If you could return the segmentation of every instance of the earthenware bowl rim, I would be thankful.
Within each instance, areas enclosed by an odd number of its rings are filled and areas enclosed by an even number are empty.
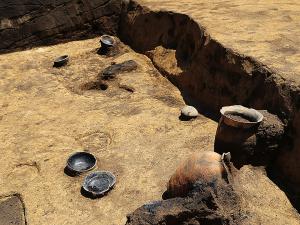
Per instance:
[[[69,59],[69,56],[67,55],[63,55],[59,57],[57,57],[54,61],[54,63],[60,63]]]
[[[100,43],[105,45],[108,46],[113,46],[115,44],[115,40],[113,36],[108,35],[104,34],[106,35],[102,35],[100,38]],[[107,37],[112,40],[112,43],[107,43],[103,41],[105,40],[102,40],[106,37]]]
[[[233,105],[231,106],[226,106],[222,107],[220,111],[223,117],[228,121],[224,121],[231,123],[227,125],[250,127],[260,123],[263,121],[264,117],[260,112],[252,108],[248,108],[241,105]],[[235,120],[229,117],[228,117],[226,113],[236,113],[248,116],[247,114],[251,114],[255,116],[253,117],[257,120],[253,122],[251,121],[247,122],[243,122]],[[245,113],[246,111],[247,113],[246,115]]]
[[[77,151],[79,152],[75,152],[70,155],[67,160],[67,167],[72,171],[79,173],[81,173],[93,170],[95,167],[97,163],[97,159],[92,153],[84,151]],[[75,156],[81,154],[85,154],[91,156],[94,160],[93,166],[89,168],[84,170],[80,170],[80,171],[75,169],[70,163],[70,159]]]
[[[83,184],[82,186],[85,191],[94,195],[102,195],[104,194],[113,188],[116,182],[116,177],[112,172],[108,171],[96,171],[94,172],[93,172],[87,175],[84,179]],[[107,174],[111,177],[113,178],[113,182],[109,184],[109,187],[105,190],[100,193],[101,192],[98,192],[92,191],[87,188],[88,178],[90,181],[90,177],[93,175],[97,175],[99,174]]]

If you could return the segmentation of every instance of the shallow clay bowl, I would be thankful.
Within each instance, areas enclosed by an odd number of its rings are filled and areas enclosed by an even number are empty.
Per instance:
[[[54,63],[54,67],[59,67],[63,66],[68,63],[69,59],[69,56],[68,55],[64,55],[62,56],[61,56],[55,59]]]
[[[96,157],[91,154],[87,152],[78,152],[73,154],[69,157],[69,158],[67,162],[67,166],[70,171],[77,173],[81,173],[92,170],[96,165]]]
[[[229,106],[223,107],[220,111],[222,115],[223,120],[226,125],[239,128],[250,128],[261,123],[264,117],[261,113],[254,109],[245,107],[240,105],[232,105],[234,106]],[[236,119],[234,119],[236,118],[231,116],[238,116],[244,118],[243,122]]]
[[[112,36],[106,35],[102,35],[100,38],[100,42],[102,47],[110,47],[114,46],[115,42],[115,40]]]
[[[92,173],[87,176],[86,177],[82,186],[84,190],[85,191],[94,197],[98,197],[102,196],[106,193],[113,188],[116,182],[116,178],[111,172],[107,171],[98,171]]]

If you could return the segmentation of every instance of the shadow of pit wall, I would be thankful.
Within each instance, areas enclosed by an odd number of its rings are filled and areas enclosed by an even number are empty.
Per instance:
[[[176,50],[176,64],[183,71],[178,74],[170,74],[164,65],[155,65],[160,72],[166,76],[178,87],[187,103],[192,103],[201,106],[214,114],[219,114],[218,112],[222,106],[228,105],[239,104],[250,107],[267,110],[272,113],[277,115],[287,123],[293,113],[294,104],[292,98],[299,94],[299,88],[297,91],[293,90],[292,84],[285,80],[285,84],[281,84],[284,79],[280,76],[253,58],[245,56],[225,47],[209,35],[204,27],[200,25],[187,15],[166,11],[159,11],[155,12],[131,0],[126,6],[123,6],[118,34],[120,39],[131,47],[136,51],[148,55],[153,62],[153,56],[147,52],[153,50],[159,46],[169,49]]]

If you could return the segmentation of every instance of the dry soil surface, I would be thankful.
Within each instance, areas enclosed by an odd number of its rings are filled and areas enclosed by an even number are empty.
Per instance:
[[[201,115],[197,119],[190,121],[179,121],[180,110],[185,104],[179,91],[155,69],[148,58],[135,52],[119,42],[119,53],[112,57],[101,56],[97,54],[98,38],[39,48],[26,51],[0,55],[0,118],[1,160],[0,181],[0,197],[19,192],[26,207],[26,217],[29,225],[52,224],[81,224],[117,225],[125,224],[126,215],[145,203],[153,200],[160,199],[168,180],[180,161],[196,151],[213,151],[213,144],[217,123]],[[299,219],[285,195],[262,173],[255,173],[251,178],[247,175],[239,180],[246,197],[244,210],[251,212],[253,216],[264,221],[277,219],[278,224],[285,224],[288,216],[288,224],[298,224]],[[84,176],[72,177],[65,174],[64,169],[68,157],[72,152],[84,149],[96,155],[98,161],[97,170],[109,170],[117,176],[117,185],[106,197],[92,200],[81,195],[80,190]],[[138,65],[136,70],[119,74],[115,79],[107,81],[108,90],[99,90],[99,77],[102,70],[114,63],[120,63],[127,60],[135,60]],[[59,69],[51,67],[53,59],[67,53],[70,57],[69,65]],[[276,204],[280,210],[272,210]],[[275,203],[269,204],[273,198]],[[257,183],[259,176],[261,181]],[[247,196],[252,200],[248,201]]]
[[[16,192],[21,194],[26,206],[27,218],[29,225],[52,224],[89,224],[114,225],[125,224],[127,213],[131,212],[144,203],[156,199],[160,199],[169,178],[175,169],[179,161],[195,151],[212,150],[217,123],[203,116],[188,122],[179,120],[180,109],[185,105],[179,91],[166,79],[159,74],[145,56],[137,54],[125,46],[121,46],[120,54],[114,57],[104,57],[97,54],[98,38],[92,39],[8,54],[0,56],[0,108],[0,132],[1,146],[0,195]],[[111,170],[117,177],[116,188],[103,199],[93,200],[83,197],[80,192],[83,177],[70,177],[64,174],[65,161],[71,153],[85,149],[93,153],[98,159],[97,170]],[[128,60],[135,60],[138,64],[137,70],[121,74],[114,80],[107,82],[108,90],[85,90],[86,84],[96,81],[101,71],[113,62],[119,63]],[[52,68],[52,60],[63,54],[69,54],[71,63],[60,69]]]

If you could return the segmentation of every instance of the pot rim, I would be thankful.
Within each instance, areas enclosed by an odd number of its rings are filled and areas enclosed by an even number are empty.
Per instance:
[[[230,106],[225,106],[221,108],[220,112],[222,116],[224,119],[224,121],[227,125],[237,127],[243,127],[248,128],[261,123],[263,121],[264,117],[260,112],[252,108],[248,108],[241,105],[234,105]],[[228,113],[235,113],[239,114],[244,115],[247,117],[250,117],[254,119],[256,121],[243,122],[235,120],[227,116]]]

